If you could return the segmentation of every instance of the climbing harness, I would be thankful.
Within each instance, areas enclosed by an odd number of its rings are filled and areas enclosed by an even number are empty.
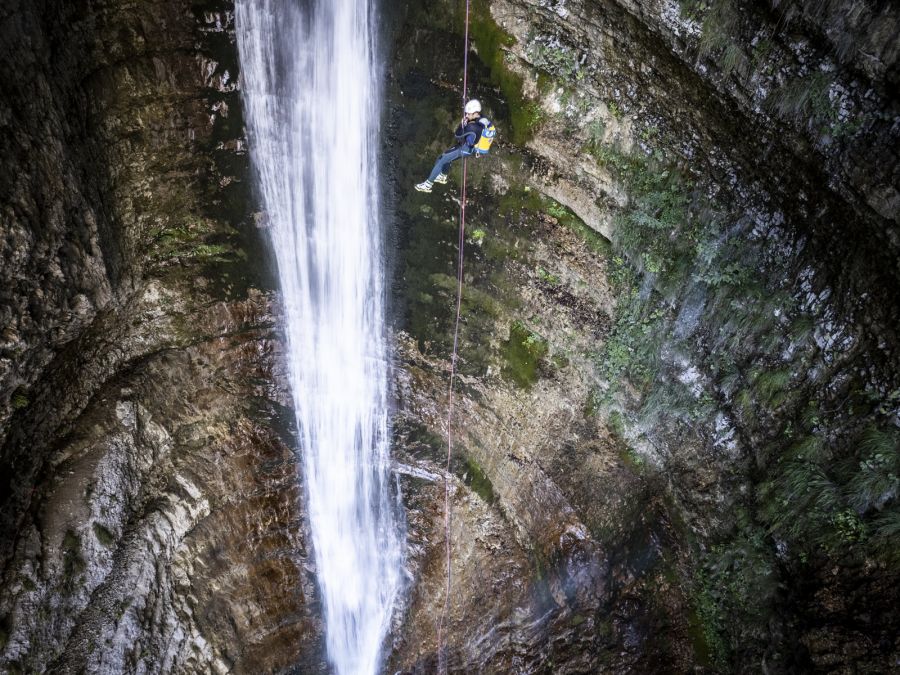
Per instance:
[[[447,656],[444,652],[444,626],[448,616],[451,588],[451,554],[450,531],[451,520],[450,497],[450,469],[452,446],[452,428],[453,392],[458,346],[458,339],[463,281],[464,244],[467,173],[467,157],[463,156],[460,204],[460,219],[458,243],[457,280],[457,296],[448,393],[447,436],[447,450],[444,480],[444,522],[446,575],[445,596],[438,626],[437,646],[438,670],[441,675],[447,675]],[[469,37],[469,20],[470,0],[466,0],[465,17],[464,58],[462,100],[464,110],[466,105]]]

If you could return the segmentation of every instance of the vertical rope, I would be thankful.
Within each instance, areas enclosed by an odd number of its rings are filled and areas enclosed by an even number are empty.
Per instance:
[[[460,207],[460,221],[458,238],[457,289],[456,307],[448,393],[447,434],[447,449],[444,482],[444,523],[445,545],[445,596],[438,627],[438,643],[437,648],[439,673],[446,675],[448,668],[447,657],[444,647],[444,625],[448,617],[451,588],[451,541],[450,537],[451,515],[450,488],[450,471],[452,448],[452,429],[453,393],[455,380],[462,293],[463,293],[463,275],[467,173],[467,157],[463,155]],[[467,78],[468,64],[470,0],[466,0],[465,9],[464,62],[463,76],[462,101],[464,110],[467,97]],[[462,123],[465,124],[465,114]]]

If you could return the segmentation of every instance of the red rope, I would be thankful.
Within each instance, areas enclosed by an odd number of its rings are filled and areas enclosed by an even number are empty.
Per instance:
[[[463,155],[460,207],[460,222],[458,239],[457,284],[457,296],[448,393],[447,438],[447,450],[444,483],[444,521],[446,572],[445,596],[438,627],[438,664],[440,673],[446,674],[448,665],[443,643],[443,628],[448,615],[451,589],[451,544],[450,533],[451,517],[450,484],[449,480],[452,449],[452,429],[453,391],[455,379],[463,283],[465,220],[467,173],[467,157]],[[468,50],[469,38],[469,18],[470,0],[466,0],[464,51],[464,75],[462,93],[463,108],[465,108],[467,93]],[[467,122],[463,116],[463,125]]]

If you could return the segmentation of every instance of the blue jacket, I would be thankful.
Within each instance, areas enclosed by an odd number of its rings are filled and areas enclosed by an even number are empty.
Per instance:
[[[474,121],[468,122],[464,127],[461,123],[454,133],[458,146],[467,145],[471,152],[480,139],[483,129],[483,125],[477,120]]]

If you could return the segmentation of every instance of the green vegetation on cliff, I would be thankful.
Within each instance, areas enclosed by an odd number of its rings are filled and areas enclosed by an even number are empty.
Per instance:
[[[470,30],[473,43],[477,47],[479,57],[488,68],[491,82],[499,88],[508,106],[510,125],[510,139],[521,146],[533,136],[535,125],[540,116],[540,110],[536,103],[528,101],[523,94],[523,78],[511,70],[506,61],[508,53],[504,48],[513,45],[516,40],[500,28],[492,17],[487,3],[477,3],[473,4],[470,19]]]
[[[568,279],[539,252],[543,233],[532,224],[549,216],[596,243],[617,303],[612,327],[597,333],[595,349],[565,354],[588,382],[579,399],[589,437],[594,424],[607,423],[609,435],[625,439],[615,468],[653,482],[670,497],[665,518],[690,522],[660,547],[685,560],[670,564],[671,583],[685,590],[684,616],[698,664],[719,671],[735,670],[764,656],[775,670],[789,661],[798,601],[790,582],[857,565],[896,570],[900,457],[895,429],[896,394],[871,385],[862,360],[874,347],[841,330],[828,274],[819,275],[809,233],[819,221],[809,216],[816,190],[808,190],[799,209],[778,199],[778,186],[753,172],[757,163],[772,165],[755,142],[724,148],[716,145],[737,129],[716,126],[704,110],[667,115],[645,93],[664,71],[684,77],[691,90],[679,103],[726,90],[755,77],[771,77],[753,113],[836,134],[841,125],[836,75],[829,70],[792,70],[780,61],[784,46],[775,34],[746,44],[740,34],[752,21],[733,2],[694,2],[701,32],[687,51],[710,71],[711,87],[695,64],[682,60],[666,71],[665,56],[648,47],[643,61],[597,42],[597,54],[558,46],[569,38],[545,6],[535,10],[534,26],[516,32],[517,44],[482,10],[472,37],[488,79],[506,99],[514,143],[530,138],[537,103],[522,96],[523,81],[508,66],[527,74],[529,91],[536,91],[561,128],[546,130],[553,152],[510,150],[474,177],[478,237],[472,234],[467,283],[495,297],[497,312],[465,337],[478,342],[480,374],[501,372],[506,382],[528,391],[542,376],[541,393],[564,371],[551,368],[559,349],[545,312],[515,308],[522,291],[503,283],[510,267],[530,269],[529,293],[536,287],[562,305]],[[544,181],[557,189],[582,188],[614,226],[611,246],[538,190]],[[624,547],[621,531],[599,518],[590,521],[594,536]],[[452,233],[450,200],[429,212],[430,226]],[[630,81],[615,71],[640,61],[640,74]],[[428,304],[429,320],[439,315],[448,297]],[[747,149],[754,153],[744,168],[733,157]],[[710,126],[687,130],[674,127],[700,119]],[[579,491],[582,513],[598,508]],[[584,68],[575,54],[588,54],[596,69]],[[599,82],[597,64],[612,83]],[[632,84],[638,93],[621,94]]]
[[[540,362],[547,355],[548,349],[547,342],[536,333],[530,330],[522,323],[517,321],[510,327],[508,340],[503,344],[503,355],[505,361],[502,372],[521,387],[528,387],[536,381]]]

